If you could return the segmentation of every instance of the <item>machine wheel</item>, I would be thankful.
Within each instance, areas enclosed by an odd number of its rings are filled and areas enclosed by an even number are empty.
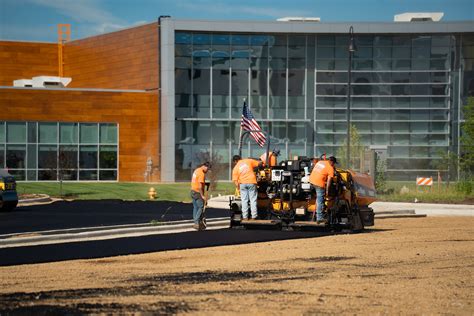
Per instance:
[[[0,211],[3,212],[7,212],[11,211],[16,207],[18,202],[17,201],[7,202],[3,202],[3,200],[0,200]]]

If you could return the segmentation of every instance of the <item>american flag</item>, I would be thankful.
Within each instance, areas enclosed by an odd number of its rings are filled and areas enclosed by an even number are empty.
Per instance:
[[[244,102],[241,122],[241,126],[244,130],[249,131],[253,130],[262,131],[262,130],[257,122],[254,117],[251,111],[245,101]],[[264,133],[262,132],[251,132],[250,134],[255,140],[260,147],[263,147],[266,142],[266,137]]]

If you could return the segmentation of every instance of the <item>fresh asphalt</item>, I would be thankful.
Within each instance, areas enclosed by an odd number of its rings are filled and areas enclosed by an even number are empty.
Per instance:
[[[68,243],[0,249],[0,266],[51,262],[67,260],[100,258],[113,256],[148,253],[161,251],[231,245],[243,244],[281,240],[308,238],[326,235],[329,233],[316,232],[275,231],[265,230],[248,230],[222,229],[216,230],[160,235],[154,235],[138,237]]]
[[[0,212],[0,235],[16,233],[36,232],[40,231],[77,228],[149,223],[153,221],[165,222],[192,219],[192,204],[166,201],[132,201],[110,200],[97,200],[95,201],[60,201],[50,204],[19,207],[10,212]],[[207,209],[206,218],[229,217],[228,209]]]
[[[78,259],[88,259],[124,255],[147,253],[161,251],[264,242],[291,239],[308,238],[327,235],[327,232],[300,232],[265,230],[248,230],[221,229],[196,232],[189,232],[98,240],[5,248],[0,248],[0,266],[40,263]],[[154,220],[162,222],[192,219],[192,205],[187,203],[165,202],[135,202],[113,201],[90,201],[58,202],[47,205],[41,205],[20,207],[11,212],[0,213],[0,235],[16,233],[31,233],[49,230],[133,224],[149,223]],[[209,218],[220,218],[229,216],[228,209],[208,209],[205,214]]]

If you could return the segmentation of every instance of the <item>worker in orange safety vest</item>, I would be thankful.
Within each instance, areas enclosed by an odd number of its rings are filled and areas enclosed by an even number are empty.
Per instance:
[[[337,162],[337,160],[334,156],[330,156],[328,160],[321,160],[316,163],[310,175],[309,181],[313,186],[316,192],[316,200],[317,206],[316,215],[316,219],[318,223],[324,223],[328,222],[323,218],[322,210],[324,202],[324,198],[328,193],[332,178],[335,172],[334,166]]]
[[[206,228],[203,224],[203,213],[204,205],[207,203],[204,190],[205,190],[205,176],[210,168],[210,162],[205,162],[195,169],[193,173],[191,184],[191,195],[193,206],[193,217],[194,223],[193,228],[197,230],[202,230]]]
[[[276,148],[274,148],[272,152],[269,153],[269,166],[272,167],[277,165],[277,158],[280,154],[280,150]],[[266,164],[267,162],[267,156],[266,152],[260,156],[260,159],[265,167]]]
[[[251,219],[253,220],[257,219],[258,215],[257,208],[257,184],[256,175],[254,169],[261,166],[261,162],[253,159],[242,159],[238,154],[233,157],[233,162],[235,166],[232,173],[232,179],[237,188],[240,190],[241,199],[242,203],[242,219],[248,219],[249,200],[250,201]]]

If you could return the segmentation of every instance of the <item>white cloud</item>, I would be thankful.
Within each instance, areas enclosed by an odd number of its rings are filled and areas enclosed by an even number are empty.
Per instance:
[[[78,22],[101,23],[123,23],[123,20],[116,17],[107,11],[101,8],[100,1],[94,0],[29,0],[31,3],[42,6],[52,8],[61,14],[69,17]]]
[[[216,3],[213,1],[196,1],[192,3],[185,1],[180,1],[176,3],[180,7],[187,10],[195,11],[199,11],[205,8],[208,13],[227,15],[231,14],[234,15],[239,15],[241,14],[255,16],[265,16],[273,18],[288,16],[307,16],[308,12],[303,10],[299,10],[277,9],[277,8],[268,6],[268,7],[244,5],[233,5],[228,4]]]
[[[123,19],[117,17],[101,7],[101,0],[27,0],[33,4],[50,8],[60,14],[70,18],[78,23],[77,27],[81,30],[80,37],[94,35],[119,30],[127,27],[139,25],[147,23],[148,22],[142,20],[130,23]]]

